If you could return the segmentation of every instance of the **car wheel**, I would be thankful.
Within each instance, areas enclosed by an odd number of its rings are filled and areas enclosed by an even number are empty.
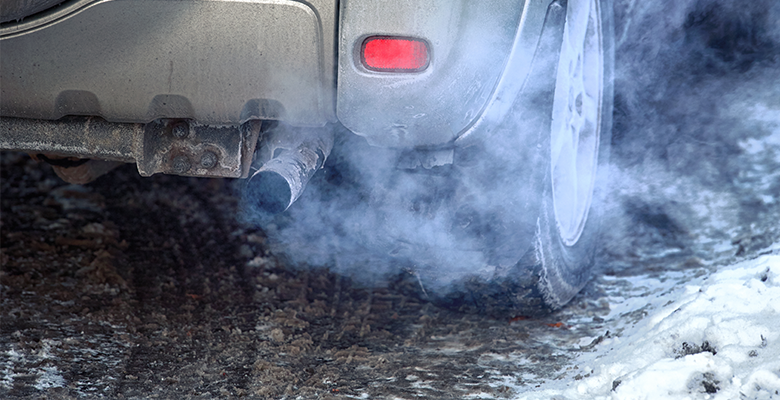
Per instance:
[[[602,209],[601,204],[605,194],[605,178],[611,140],[613,89],[612,83],[614,56],[611,0],[569,0],[566,5],[565,20],[562,36],[559,29],[555,37],[560,49],[558,60],[545,60],[544,36],[537,51],[536,74],[528,78],[537,84],[525,90],[518,109],[532,108],[546,116],[538,117],[534,133],[523,138],[525,146],[535,141],[537,151],[532,157],[534,166],[525,166],[531,177],[517,185],[518,196],[536,197],[524,202],[532,205],[525,210],[536,210],[535,225],[530,248],[517,241],[519,248],[528,249],[517,264],[488,278],[469,277],[439,301],[462,310],[476,311],[493,315],[531,315],[549,312],[565,305],[583,288],[589,278],[598,244]],[[505,134],[516,135],[512,127],[522,126],[527,130],[534,125],[526,112],[514,125],[510,124]],[[555,90],[551,97],[549,87],[553,79]],[[549,70],[557,71],[554,77],[548,72]]]
[[[541,264],[541,291],[548,305],[556,309],[567,303],[585,284],[594,261],[602,210],[598,201],[603,197],[603,183],[597,180],[599,174],[603,178],[609,155],[612,115],[612,39],[611,18],[605,17],[612,14],[611,4],[605,1],[588,0],[584,1],[569,1],[560,57],[558,65],[550,134],[550,168],[545,186],[549,191],[544,193],[541,214],[538,222],[534,247],[537,259]]]

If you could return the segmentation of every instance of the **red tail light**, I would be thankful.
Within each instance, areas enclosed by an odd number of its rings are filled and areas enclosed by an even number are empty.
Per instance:
[[[427,44],[423,40],[397,37],[375,36],[367,38],[363,43],[361,50],[361,61],[366,68],[373,71],[390,72],[417,72],[426,69],[429,63],[429,53]]]

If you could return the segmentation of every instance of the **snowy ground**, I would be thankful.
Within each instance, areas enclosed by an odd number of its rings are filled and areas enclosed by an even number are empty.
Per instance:
[[[617,290],[609,296],[611,311],[605,320],[610,329],[601,336],[581,339],[582,347],[587,350],[573,360],[570,374],[575,377],[544,383],[533,391],[520,394],[518,399],[780,399],[780,263],[780,246],[776,246],[770,254],[732,265],[719,267],[713,274],[695,277],[677,272],[665,274],[660,277],[639,276],[605,279],[605,283],[622,287],[628,282],[632,287],[631,291]],[[627,318],[638,311],[646,315],[640,319]]]

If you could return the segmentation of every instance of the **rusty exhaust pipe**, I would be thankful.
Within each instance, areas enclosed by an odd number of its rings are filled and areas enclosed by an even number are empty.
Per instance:
[[[255,167],[259,167],[248,180],[246,191],[246,199],[252,209],[268,214],[275,214],[285,211],[300,197],[309,181],[316,171],[321,168],[331,151],[334,141],[333,128],[328,126],[321,128],[295,128],[280,124],[262,137],[255,159]]]

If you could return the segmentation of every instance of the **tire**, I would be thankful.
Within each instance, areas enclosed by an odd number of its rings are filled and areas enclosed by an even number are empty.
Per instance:
[[[521,158],[532,160],[521,168],[527,172],[515,189],[521,199],[526,192],[537,198],[525,198],[520,203],[531,204],[520,211],[536,214],[535,220],[525,222],[535,225],[530,245],[525,245],[518,239],[508,240],[517,248],[526,250],[517,264],[488,278],[473,276],[463,280],[446,295],[437,297],[437,302],[463,311],[485,313],[495,316],[530,315],[544,314],[562,308],[583,288],[589,279],[599,241],[603,209],[602,204],[606,191],[606,168],[609,160],[612,126],[614,51],[612,0],[571,0],[552,4],[528,84],[516,105],[516,119],[500,127],[503,135],[523,138],[516,146],[535,147],[538,152]],[[563,32],[556,25],[556,4],[566,10]],[[556,61],[543,56],[554,46],[559,48]],[[588,12],[584,29],[581,22],[577,33],[575,18],[581,18],[584,10]],[[519,215],[504,215],[503,219],[523,220]],[[493,150],[487,157],[496,158],[497,151]],[[549,89],[552,84],[556,89],[552,97]],[[596,92],[596,101],[588,102]],[[579,83],[572,76],[582,78]]]
[[[613,75],[614,55],[611,1],[588,0],[579,2],[571,0],[567,6],[567,22],[564,34],[564,48],[573,35],[571,21],[574,7],[588,6],[590,15],[597,14],[601,18],[590,20],[585,32],[583,60],[566,60],[566,50],[562,49],[559,63],[550,139],[550,169],[545,178],[542,208],[535,235],[534,252],[540,276],[539,289],[548,307],[557,309],[569,302],[585,285],[590,275],[598,245],[603,209],[601,205],[606,191],[605,172],[608,163],[612,128]],[[561,120],[555,115],[567,114],[566,108],[581,125],[578,133],[574,161],[559,150],[561,138],[568,136],[572,124]],[[567,74],[566,61],[581,65],[582,86],[561,84]],[[589,96],[594,91],[600,99],[590,106],[592,110],[588,111],[580,98]],[[601,31],[600,45],[589,44],[589,39],[598,38]],[[588,38],[592,27],[597,28],[594,37]],[[572,174],[577,184],[571,184]],[[600,47],[598,51],[587,47]]]

